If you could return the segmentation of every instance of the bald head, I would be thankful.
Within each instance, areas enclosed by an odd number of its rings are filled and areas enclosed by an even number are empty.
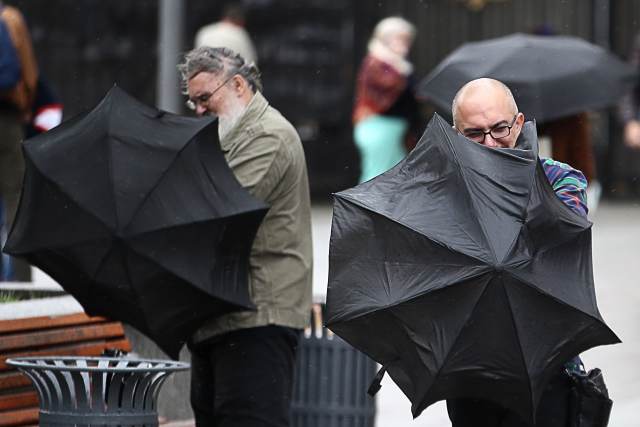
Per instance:
[[[452,113],[454,125],[462,134],[479,143],[492,147],[513,148],[524,122],[524,116],[519,112],[513,96],[509,88],[500,81],[488,78],[482,78],[471,81],[463,86],[456,95],[452,104]],[[505,133],[509,134],[507,136],[495,138]]]
[[[459,90],[454,98],[452,105],[452,114],[455,127],[456,126],[460,107],[467,108],[469,103],[478,102],[484,103],[491,102],[495,102],[504,103],[512,112],[515,115],[518,111],[517,105],[510,89],[503,83],[497,80],[489,78],[480,78],[467,83]]]

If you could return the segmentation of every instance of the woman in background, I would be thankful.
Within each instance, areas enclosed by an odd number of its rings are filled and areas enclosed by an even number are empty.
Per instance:
[[[415,36],[415,28],[412,24],[400,17],[387,17],[377,24],[368,45],[368,52],[363,61],[357,77],[355,104],[353,113],[354,137],[361,159],[361,171],[360,182],[366,181],[386,171],[403,159],[406,154],[405,141],[411,123],[418,111],[416,100],[413,93],[412,64],[406,59]]]

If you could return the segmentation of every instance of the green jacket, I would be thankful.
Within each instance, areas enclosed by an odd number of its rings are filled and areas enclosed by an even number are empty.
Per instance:
[[[300,139],[294,127],[276,110],[270,106],[265,98],[258,91],[236,124],[220,142],[227,161],[241,185],[257,198],[268,204],[270,208],[257,232],[251,251],[249,282],[250,295],[258,310],[227,314],[207,322],[194,334],[193,339],[196,343],[212,336],[233,330],[273,324],[295,328],[304,328],[309,321],[312,289],[312,262],[311,215],[308,179],[304,153]]]

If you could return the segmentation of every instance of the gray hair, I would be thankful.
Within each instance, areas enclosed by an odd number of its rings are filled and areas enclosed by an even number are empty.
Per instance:
[[[462,86],[456,94],[453,100],[451,109],[453,121],[453,125],[457,127],[458,117],[458,105],[460,100],[468,89],[483,85],[488,86],[498,87],[503,90],[508,100],[511,105],[515,115],[518,111],[518,106],[512,93],[508,86],[499,80],[488,78],[480,78],[471,81]]]
[[[186,93],[187,86],[190,79],[201,72],[207,72],[225,77],[229,77],[237,74],[241,76],[246,80],[253,92],[262,91],[262,85],[260,73],[255,63],[247,63],[243,57],[232,50],[228,48],[220,47],[215,48],[204,46],[192,50],[185,54],[183,62],[178,65],[178,69],[181,75],[183,89]]]
[[[416,32],[415,26],[404,18],[397,16],[391,16],[383,19],[375,26],[371,40],[378,40],[386,45],[388,37],[393,34],[404,33],[408,34],[412,40],[415,36]]]

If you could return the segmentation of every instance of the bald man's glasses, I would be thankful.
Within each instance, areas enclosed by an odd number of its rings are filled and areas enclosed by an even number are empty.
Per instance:
[[[486,135],[490,134],[493,139],[500,139],[508,137],[511,129],[514,125],[518,115],[517,112],[512,121],[510,125],[504,124],[499,124],[495,126],[486,132],[482,130],[469,130],[465,132],[462,132],[465,137],[475,142],[483,144]]]

